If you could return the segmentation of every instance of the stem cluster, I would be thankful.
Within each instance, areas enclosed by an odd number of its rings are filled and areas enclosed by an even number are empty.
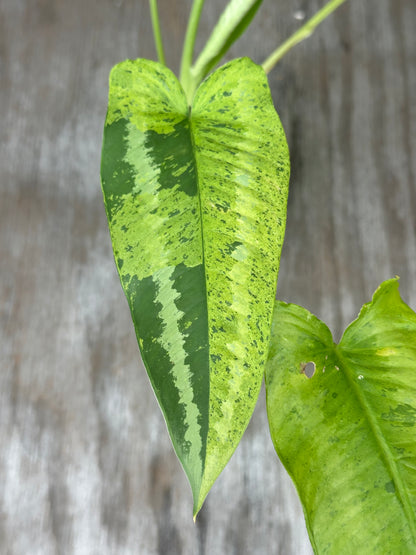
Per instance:
[[[197,32],[205,0],[194,0],[189,19],[183,47],[180,74],[180,81],[190,104],[196,89],[212,68],[224,55],[233,42],[238,38],[251,21],[263,0],[230,0],[200,55],[197,61],[193,64],[194,49]],[[266,73],[270,72],[286,53],[290,51],[293,47],[312,35],[316,28],[334,11],[347,0],[329,0],[320,10],[268,56],[261,65]],[[159,20],[157,5],[157,0],[149,0],[155,43],[159,62],[166,65]]]

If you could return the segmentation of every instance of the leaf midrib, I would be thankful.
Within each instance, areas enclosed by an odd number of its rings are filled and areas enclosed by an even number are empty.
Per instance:
[[[393,480],[397,497],[401,503],[413,537],[414,542],[416,545],[416,515],[408,496],[405,484],[398,468],[395,462],[390,448],[380,428],[376,418],[369,406],[363,393],[353,377],[351,371],[348,366],[347,359],[342,351],[342,342],[338,345],[334,345],[335,355],[339,362],[339,366],[344,369],[344,374],[362,409],[381,453],[384,462]]]
[[[189,124],[189,129],[192,147],[192,154],[194,162],[199,209],[201,233],[202,261],[205,285],[206,311],[208,336],[207,341],[208,367],[209,374],[211,365],[210,358],[209,324],[209,311],[208,294],[206,265],[205,254],[205,249],[203,215],[200,185],[199,171],[196,154],[196,147],[193,128],[192,115],[192,106],[189,106],[187,116]],[[198,499],[200,493],[205,471],[205,465],[207,453],[209,430],[209,410],[210,406],[209,402],[210,398],[210,379],[208,379],[208,421],[205,451],[205,458],[203,461],[203,467],[199,492],[198,493]],[[194,514],[197,502],[197,499],[194,499]]]

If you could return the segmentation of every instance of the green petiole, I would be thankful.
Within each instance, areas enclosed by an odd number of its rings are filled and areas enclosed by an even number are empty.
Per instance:
[[[190,72],[194,50],[195,42],[200,18],[202,10],[204,4],[204,0],[194,0],[192,7],[185,38],[182,56],[180,74],[180,81],[185,92],[190,100],[191,76],[191,72]]]
[[[153,32],[155,44],[157,52],[159,62],[166,66],[166,63],[163,45],[160,28],[158,9],[157,4],[157,0],[149,0],[150,9]]]
[[[262,64],[264,71],[268,74],[283,56],[296,45],[312,35],[317,26],[322,22],[346,0],[331,0],[322,8],[297,31],[277,48]]]

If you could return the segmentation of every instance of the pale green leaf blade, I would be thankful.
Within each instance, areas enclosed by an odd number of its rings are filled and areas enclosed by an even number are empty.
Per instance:
[[[230,0],[220,17],[209,38],[205,46],[191,69],[191,72],[195,78],[197,84],[210,72],[226,53],[234,42],[238,39],[251,22],[258,10],[263,0]]]
[[[230,63],[213,74],[198,90],[190,116],[184,94],[174,75],[160,64],[144,60],[128,61],[116,66],[111,73],[109,107],[104,135],[102,166],[102,186],[117,267],[130,307],[142,356],[166,420],[173,443],[190,481],[194,497],[194,512],[198,511],[212,484],[234,451],[254,409],[265,364],[280,253],[284,231],[289,166],[287,146],[278,116],[274,110],[265,75],[262,69],[245,58]]]
[[[364,306],[357,320],[348,327],[339,345],[334,345],[328,328],[303,308],[277,301],[274,314],[270,352],[266,373],[267,408],[272,438],[278,454],[295,483],[301,499],[312,544],[316,553],[366,555],[372,553],[416,553],[416,314],[400,299],[397,280],[389,280],[381,285],[374,295],[372,302]],[[316,364],[316,371],[311,378],[306,377],[303,368],[309,362]]]

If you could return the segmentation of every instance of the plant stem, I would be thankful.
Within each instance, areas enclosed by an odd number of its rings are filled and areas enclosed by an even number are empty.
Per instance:
[[[191,78],[190,71],[193,55],[196,36],[202,9],[204,4],[204,0],[194,0],[193,3],[187,29],[183,49],[180,74],[180,81],[188,97],[189,103],[192,99],[190,98],[190,92]]]
[[[163,45],[160,28],[158,9],[157,4],[157,0],[149,0],[151,16],[152,24],[154,39],[158,57],[159,62],[166,66],[166,63]]]
[[[296,45],[312,35],[317,26],[342,4],[345,0],[331,0],[323,7],[297,31],[277,48],[262,64],[262,66],[265,72],[269,73],[281,58]]]

